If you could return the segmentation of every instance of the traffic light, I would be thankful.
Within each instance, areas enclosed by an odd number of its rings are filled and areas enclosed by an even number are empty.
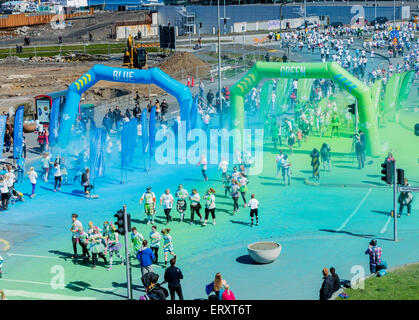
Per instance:
[[[348,110],[350,113],[355,115],[355,104],[350,104],[352,105],[348,105]]]
[[[383,175],[380,179],[388,184],[390,184],[392,183],[391,178],[392,178],[391,167],[392,167],[390,163],[388,162],[381,164],[381,167],[384,169],[380,171]]]
[[[122,235],[125,235],[126,231],[126,228],[124,218],[124,212],[126,212],[122,209],[121,209],[116,212],[118,213],[113,216],[117,218],[117,220],[115,223],[115,224],[117,227],[117,232]]]
[[[227,24],[227,20],[228,19],[224,18],[224,24]]]
[[[417,136],[419,136],[419,123],[415,124],[415,129],[414,129],[416,137]]]
[[[199,28],[202,28],[202,22],[199,23]]]
[[[402,169],[397,169],[397,184],[402,185],[404,185],[404,170]]]

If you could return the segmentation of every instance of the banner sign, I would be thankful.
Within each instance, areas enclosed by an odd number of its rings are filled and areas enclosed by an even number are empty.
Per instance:
[[[103,176],[105,167],[104,165],[105,145],[107,133],[104,128],[98,128],[91,132],[90,149],[90,179],[93,180],[96,178]]]
[[[23,122],[24,110],[24,106],[19,106],[16,111],[15,115],[14,124],[14,130],[13,151],[13,155],[14,159],[20,158],[22,154],[23,146]]]
[[[0,158],[1,158],[3,151],[4,142],[4,138],[6,127],[7,115],[0,115]]]
[[[58,127],[59,113],[60,97],[57,98],[53,100],[51,109],[49,127],[49,142],[52,147],[56,144],[58,137]]]

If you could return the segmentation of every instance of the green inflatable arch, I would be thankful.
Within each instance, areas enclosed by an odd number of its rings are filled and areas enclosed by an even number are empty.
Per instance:
[[[290,63],[268,62],[257,62],[247,73],[244,77],[231,88],[231,125],[232,129],[244,130],[244,96],[264,78],[326,78],[331,79],[336,82],[339,86],[347,91],[358,100],[358,108],[360,124],[360,128],[365,132],[366,138],[366,153],[372,156],[379,156],[381,152],[380,145],[377,122],[376,109],[373,105],[372,97],[370,88],[354,77],[339,65],[335,62],[327,63]]]

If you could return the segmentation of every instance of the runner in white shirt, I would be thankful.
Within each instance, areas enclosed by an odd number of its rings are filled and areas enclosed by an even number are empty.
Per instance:
[[[228,163],[223,157],[222,160],[219,164],[218,170],[221,169],[222,171],[222,179],[226,179],[226,174],[228,167]]]
[[[8,186],[7,181],[4,176],[0,176],[0,186],[1,198],[2,210],[7,210],[8,208],[9,190]]]
[[[77,218],[78,218],[78,214],[74,214],[76,213],[72,214],[72,224],[70,230],[72,233],[72,242],[74,254],[72,257],[73,260],[77,255],[77,243],[79,242],[78,240],[80,236],[80,232],[82,228],[82,224],[81,223]]]
[[[54,165],[54,178],[55,182],[54,187],[54,192],[58,191],[57,190],[57,184],[58,186],[58,190],[61,190],[61,183],[62,179],[61,175],[61,171],[59,163],[56,162]]]
[[[256,216],[256,227],[258,224],[258,211],[259,203],[255,198],[255,196],[256,195],[252,194],[248,204],[250,207],[251,226],[253,226],[254,216]]]
[[[166,225],[171,221],[173,220],[170,214],[174,200],[173,196],[170,193],[170,189],[166,189],[164,194],[161,195],[160,200],[160,204],[163,205],[164,212],[166,216]]]
[[[33,167],[31,167],[28,173],[28,176],[32,185],[32,192],[30,196],[32,199],[35,195],[35,192],[36,186],[38,175],[36,171],[35,171]]]

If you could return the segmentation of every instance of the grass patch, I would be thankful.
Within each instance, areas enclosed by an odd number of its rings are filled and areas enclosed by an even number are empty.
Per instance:
[[[365,281],[365,289],[361,290],[345,289],[345,293],[349,294],[349,298],[343,299],[338,297],[337,300],[419,300],[419,263],[412,265],[402,267],[390,272],[385,276],[381,278],[379,277],[371,277]]]

